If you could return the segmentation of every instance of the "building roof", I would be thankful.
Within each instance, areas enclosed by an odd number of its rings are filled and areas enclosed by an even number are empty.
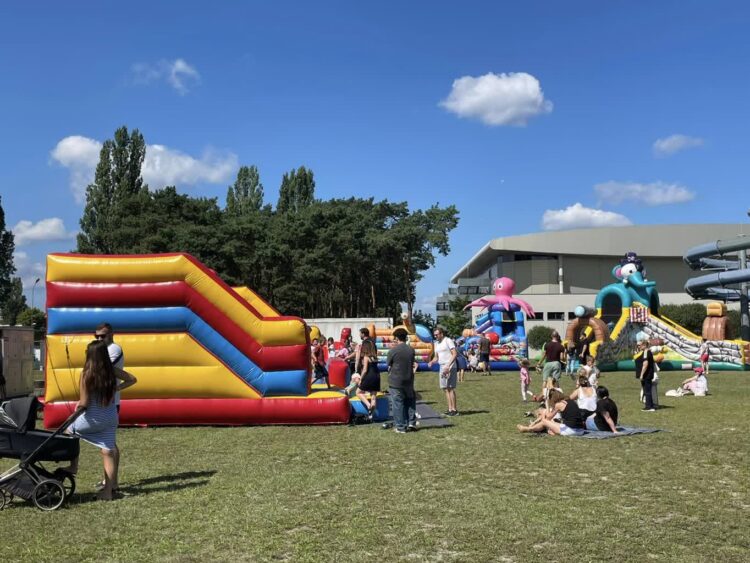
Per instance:
[[[560,255],[619,257],[630,251],[636,252],[642,257],[682,257],[687,250],[694,246],[743,234],[750,235],[750,223],[734,224],[685,224],[663,225],[636,225],[621,227],[593,228],[543,232],[516,236],[497,238],[488,242],[465,264],[451,277],[451,283],[457,283],[459,278],[478,275],[494,264],[499,255],[512,253]]]

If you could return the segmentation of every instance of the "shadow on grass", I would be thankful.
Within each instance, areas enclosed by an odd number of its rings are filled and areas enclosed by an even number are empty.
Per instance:
[[[477,414],[488,414],[491,412],[488,410],[459,410],[460,414],[459,418],[461,417],[474,415]]]
[[[121,487],[120,492],[115,498],[118,499],[123,497],[147,495],[162,492],[171,492],[204,486],[208,484],[212,476],[217,473],[216,469],[206,471],[192,471],[173,474],[169,474],[147,478],[126,486]],[[95,494],[83,495],[72,501],[76,504],[82,504],[98,501]]]

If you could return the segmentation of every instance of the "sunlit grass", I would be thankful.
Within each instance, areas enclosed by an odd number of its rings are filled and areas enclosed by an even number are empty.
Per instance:
[[[722,373],[711,377],[711,397],[660,399],[665,408],[655,413],[640,413],[636,382],[631,374],[605,374],[602,380],[620,406],[623,424],[661,427],[669,432],[600,441],[519,435],[514,424],[524,421],[517,373],[484,377],[470,374],[458,390],[460,415],[451,427],[401,435],[372,426],[125,429],[117,435],[123,451],[122,485],[126,496],[112,504],[90,501],[101,467],[98,451],[84,444],[78,496],[67,508],[48,515],[19,500],[0,514],[0,560],[57,561],[103,560],[142,561],[266,560],[325,561],[630,561],[650,559],[666,561],[744,561],[748,560],[749,472],[748,374]],[[419,374],[417,387],[439,412],[445,409],[434,374]],[[686,375],[662,372],[661,395]]]

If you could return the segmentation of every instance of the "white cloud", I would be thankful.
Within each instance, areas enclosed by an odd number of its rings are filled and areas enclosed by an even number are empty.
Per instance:
[[[84,202],[86,186],[93,181],[95,167],[99,159],[99,155],[102,145],[99,141],[78,135],[73,135],[60,140],[51,152],[51,157],[60,164],[70,170],[70,187],[78,204]]]
[[[625,216],[617,213],[585,207],[580,203],[577,203],[564,209],[556,210],[546,210],[543,215],[542,222],[542,226],[544,230],[561,230],[579,228],[604,227],[627,226],[633,223]]]
[[[131,66],[134,84],[149,84],[156,81],[165,80],[181,95],[187,94],[191,86],[200,83],[200,75],[196,69],[182,58],[179,58],[171,61],[167,60],[161,60],[155,63],[136,63]]]
[[[37,278],[40,278],[40,284],[44,285],[45,277],[45,265],[40,262],[34,262],[25,251],[16,251],[14,254],[14,264],[16,268],[16,275],[21,277],[24,289],[28,289],[32,288]]]
[[[206,151],[199,160],[191,156],[163,145],[148,145],[142,169],[143,180],[154,190],[169,185],[194,185],[201,182],[205,182],[214,184],[226,182],[238,168],[238,157],[232,153],[218,153],[214,151]]]
[[[657,139],[653,145],[653,152],[656,157],[667,157],[686,149],[703,146],[704,142],[702,138],[689,136],[680,134],[675,134],[668,137]]]
[[[496,126],[511,125],[524,126],[529,118],[552,111],[553,103],[545,99],[538,79],[527,73],[521,72],[496,74],[490,73],[477,77],[465,76],[454,80],[450,94],[440,105],[461,117],[478,119],[487,125]]]
[[[594,190],[599,198],[600,203],[606,203],[615,205],[625,202],[643,203],[648,206],[655,206],[686,202],[694,199],[695,193],[680,184],[663,182],[659,181],[646,184],[633,182],[608,181],[594,186]]]
[[[26,220],[19,221],[12,229],[16,246],[22,246],[30,243],[44,241],[57,241],[66,240],[74,237],[76,233],[66,231],[63,220],[59,218],[54,217],[40,220],[36,223]]]
[[[194,185],[204,182],[213,184],[226,182],[238,168],[238,157],[233,153],[207,150],[199,159],[177,150],[161,145],[147,145],[142,171],[143,179],[151,189],[158,189],[168,185]],[[70,186],[76,200],[79,204],[85,201],[85,187],[93,181],[94,171],[99,159],[99,154],[102,144],[97,140],[79,136],[71,136],[61,140],[51,152],[52,159],[70,170]]]

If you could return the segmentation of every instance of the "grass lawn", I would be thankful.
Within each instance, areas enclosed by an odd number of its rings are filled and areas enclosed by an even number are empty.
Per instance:
[[[661,427],[669,432],[605,440],[519,435],[514,425],[524,421],[517,374],[471,375],[458,387],[458,406],[465,414],[454,419],[455,427],[401,435],[372,426],[125,429],[117,434],[123,453],[121,479],[125,497],[109,504],[90,500],[101,469],[99,452],[83,443],[79,492],[66,508],[46,514],[19,500],[0,514],[0,561],[57,561],[108,560],[135,561],[603,561],[750,561],[750,463],[749,373],[722,373],[710,376],[711,397],[663,398],[664,391],[677,385],[687,374],[662,372],[660,386],[662,409],[655,413],[640,413],[635,379],[630,373],[604,374],[602,380],[619,406],[623,424]],[[434,374],[418,374],[418,389],[437,411],[445,410]],[[11,464],[0,460],[2,470]]]

